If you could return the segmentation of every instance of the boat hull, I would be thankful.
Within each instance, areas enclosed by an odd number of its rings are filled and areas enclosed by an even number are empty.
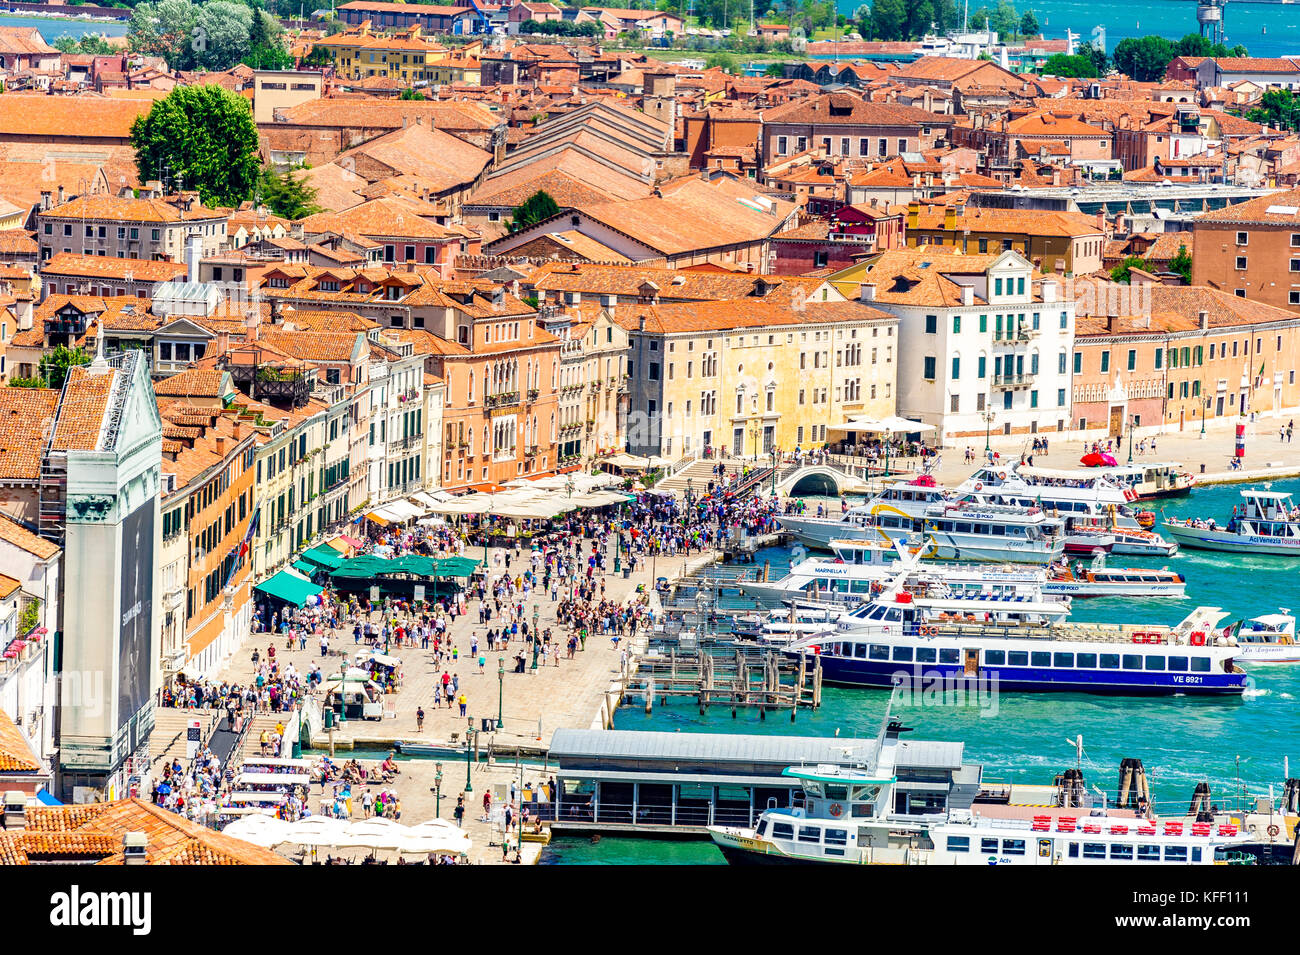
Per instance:
[[[1190,548],[1258,555],[1300,557],[1300,539],[1295,539],[1234,533],[1222,528],[1214,529],[1165,523],[1166,532],[1183,546]]]
[[[968,675],[961,665],[925,664],[923,668],[887,661],[821,656],[822,683],[849,687],[890,688],[901,679],[918,693],[930,686],[969,686],[969,692],[989,692],[988,686],[995,683],[997,691],[1079,693],[1124,696],[1165,696],[1169,695],[1240,696],[1245,688],[1245,674],[1191,674],[1123,670],[1109,671],[1001,666],[995,667],[982,666],[977,675]],[[799,651],[786,651],[794,657]]]
[[[1085,581],[1053,581],[1049,580],[1042,587],[1043,594],[1060,594],[1083,598],[1112,596],[1166,598],[1183,598],[1186,594],[1185,584],[1133,583],[1100,583]]]
[[[1300,663],[1300,645],[1260,645],[1242,644],[1238,660],[1242,663],[1249,665],[1272,664],[1293,664]]]

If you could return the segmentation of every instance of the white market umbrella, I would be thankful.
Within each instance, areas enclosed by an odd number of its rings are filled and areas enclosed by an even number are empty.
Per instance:
[[[882,430],[894,433],[923,433],[936,430],[936,426],[895,416],[890,416],[878,422]]]
[[[399,847],[409,831],[406,827],[387,819],[377,817],[349,823],[342,836],[344,840],[340,845],[351,847],[359,847],[377,849],[391,849]]]
[[[450,834],[409,832],[404,835],[400,844],[396,847],[400,852],[410,854],[449,854],[453,855],[468,854],[472,846],[472,840],[461,831]]]
[[[275,817],[259,812],[240,817],[232,822],[223,829],[223,833],[261,847],[268,848],[290,841],[286,836],[292,828],[291,824]]]
[[[299,845],[323,847],[337,847],[349,845],[346,839],[347,824],[339,819],[323,816],[310,816],[292,824],[288,831],[284,833],[284,841]]]

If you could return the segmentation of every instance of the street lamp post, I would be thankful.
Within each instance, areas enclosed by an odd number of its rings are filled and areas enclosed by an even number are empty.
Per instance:
[[[984,412],[982,416],[986,424],[986,444],[985,451],[987,456],[991,450],[990,443],[990,433],[991,425],[995,417],[995,413],[991,410]]]
[[[771,472],[772,496],[776,498],[777,492],[777,452],[774,446],[770,451],[772,461]]]
[[[441,788],[443,776],[441,762],[435,763],[435,785],[434,790],[436,795],[435,816],[440,818],[440,808]]]
[[[1127,463],[1131,464],[1133,460],[1133,433],[1135,425],[1135,419],[1133,416],[1129,416],[1129,440],[1128,459]]]
[[[473,792],[471,780],[472,732],[473,721],[472,717],[467,716],[466,747],[466,783],[464,789],[465,792]]]
[[[498,731],[503,725],[503,688],[505,668],[504,667],[504,657],[499,657],[499,666],[498,670],[499,684],[499,702],[497,724]]]

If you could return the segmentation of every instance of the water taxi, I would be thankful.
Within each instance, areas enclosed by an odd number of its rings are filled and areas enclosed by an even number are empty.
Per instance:
[[[1249,489],[1240,492],[1244,503],[1235,508],[1232,516],[1223,527],[1212,519],[1179,520],[1175,518],[1167,518],[1163,524],[1165,531],[1182,545],[1191,548],[1259,555],[1300,557],[1300,509],[1291,505],[1291,493]]]
[[[1195,484],[1195,477],[1177,462],[1140,462],[1098,467],[1071,469],[1057,469],[1022,465],[1015,468],[1015,474],[1041,481],[1055,480],[1067,484],[1073,483],[1087,484],[1101,478],[1121,491],[1129,502],[1188,494]]]
[[[1072,568],[1068,563],[1048,568],[1048,578],[1043,587],[1044,593],[1061,594],[1082,597],[1120,596],[1137,597],[1180,598],[1185,597],[1186,585],[1185,576],[1164,568],[1112,568],[1105,565],[1105,554],[1095,556],[1090,567],[1084,568],[1081,563]]]
[[[1241,659],[1247,664],[1281,663],[1300,663],[1300,645],[1296,641],[1296,619],[1288,608],[1281,608],[1281,613],[1262,615],[1251,619],[1242,624],[1236,635],[1237,642],[1241,649]]]
[[[1022,805],[998,798],[980,785],[980,767],[959,767],[942,796],[918,805],[898,777],[917,758],[897,736],[906,729],[893,720],[877,742],[873,759],[859,767],[828,765],[787,767],[785,775],[801,783],[790,806],[769,805],[752,828],[714,825],[707,831],[729,863],[743,865],[830,864],[1020,866],[1081,865],[1166,865],[1267,864],[1273,853],[1250,820],[1224,814],[1160,819],[1126,808],[1093,805],[1093,796],[1079,784],[1079,793],[1067,795],[1064,785],[1028,788],[1050,805]]]

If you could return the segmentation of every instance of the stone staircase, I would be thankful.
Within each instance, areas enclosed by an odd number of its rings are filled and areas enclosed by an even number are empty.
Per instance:
[[[273,732],[278,722],[288,722],[288,713],[259,713],[251,718],[251,724],[242,735],[242,739],[232,753],[228,762],[237,768],[241,765],[247,757],[260,755],[260,734],[265,729],[269,734]]]
[[[154,727],[150,735],[149,753],[151,765],[159,766],[178,758],[184,765],[188,764],[186,744],[188,724],[193,720],[199,720],[202,725],[200,736],[204,744],[209,739],[217,722],[218,710],[209,709],[167,708],[157,707],[154,716]]]
[[[659,489],[670,490],[678,494],[685,494],[689,478],[694,491],[698,494],[703,493],[707,490],[709,482],[716,479],[713,469],[719,462],[719,458],[696,460],[678,472],[657,482],[655,487]],[[722,462],[727,465],[730,474],[747,462],[743,462],[738,459],[722,458]]]

